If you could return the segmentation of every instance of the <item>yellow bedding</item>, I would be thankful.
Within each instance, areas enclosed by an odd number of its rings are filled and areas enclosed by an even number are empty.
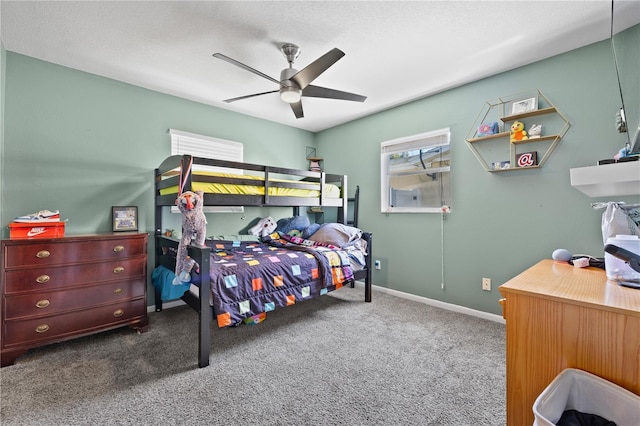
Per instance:
[[[247,195],[264,195],[263,178],[259,176],[242,175],[214,172],[194,172],[192,176],[192,191],[202,190],[205,193]],[[320,190],[309,189],[269,187],[269,196],[288,196],[293,197],[316,198],[320,196]],[[203,182],[197,182],[197,175],[202,175],[245,179],[255,181],[257,186]],[[340,198],[340,187],[330,184],[325,184],[323,190],[324,197],[336,199]],[[174,194],[178,192],[178,185],[160,189],[160,195]],[[306,182],[277,179],[270,179],[271,182],[289,182],[306,184]],[[309,186],[312,187],[317,184],[309,182]]]

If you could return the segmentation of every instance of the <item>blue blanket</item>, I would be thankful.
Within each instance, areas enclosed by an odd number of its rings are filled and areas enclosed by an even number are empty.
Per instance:
[[[190,287],[190,283],[187,283],[179,285],[173,285],[172,283],[176,273],[161,265],[156,267],[152,273],[152,282],[157,291],[161,292],[161,300],[166,301],[179,299]]]

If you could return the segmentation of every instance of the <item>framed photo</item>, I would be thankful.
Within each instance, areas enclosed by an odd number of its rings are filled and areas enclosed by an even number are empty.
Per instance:
[[[521,168],[526,167],[530,167],[538,165],[537,154],[536,150],[531,152],[528,152],[516,155],[516,165]]]
[[[138,206],[112,206],[112,228],[114,232],[129,231],[138,231]]]
[[[537,105],[537,97],[530,98],[516,101],[513,102],[512,107],[511,115],[521,114],[532,111],[537,110],[538,106]]]
[[[506,161],[493,162],[491,165],[490,170],[505,170],[510,169],[510,161],[506,160]]]

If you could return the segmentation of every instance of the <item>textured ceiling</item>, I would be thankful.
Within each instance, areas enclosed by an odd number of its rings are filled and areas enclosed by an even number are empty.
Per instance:
[[[2,1],[0,5],[2,41],[6,50],[162,92],[315,132],[454,87],[606,39],[610,36],[611,1],[374,1],[199,1],[81,1]],[[299,70],[336,46],[347,54],[315,80],[312,84],[365,95],[369,98],[363,103],[303,97],[304,118],[296,119],[288,105],[281,101],[276,93],[226,104],[223,99],[278,89],[275,83],[213,57],[213,53],[220,52],[276,79],[287,63],[278,46],[284,42],[294,42],[303,49],[294,66]],[[625,9],[615,24],[625,28],[640,22],[640,2],[615,0],[615,7]]]

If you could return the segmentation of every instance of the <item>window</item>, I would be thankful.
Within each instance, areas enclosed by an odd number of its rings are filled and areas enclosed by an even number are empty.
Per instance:
[[[386,213],[398,213],[441,212],[444,206],[451,206],[450,151],[450,129],[446,128],[381,143],[381,212]]]
[[[170,129],[169,132],[171,136],[171,155],[177,155],[188,154],[197,157],[240,162],[243,162],[243,144],[238,142],[231,141]],[[243,212],[245,207],[239,206],[204,206],[204,212]],[[243,172],[236,169],[230,171],[226,168],[207,166],[194,166],[193,172],[202,171],[226,172],[238,174]],[[174,213],[180,213],[176,206],[170,210]]]

